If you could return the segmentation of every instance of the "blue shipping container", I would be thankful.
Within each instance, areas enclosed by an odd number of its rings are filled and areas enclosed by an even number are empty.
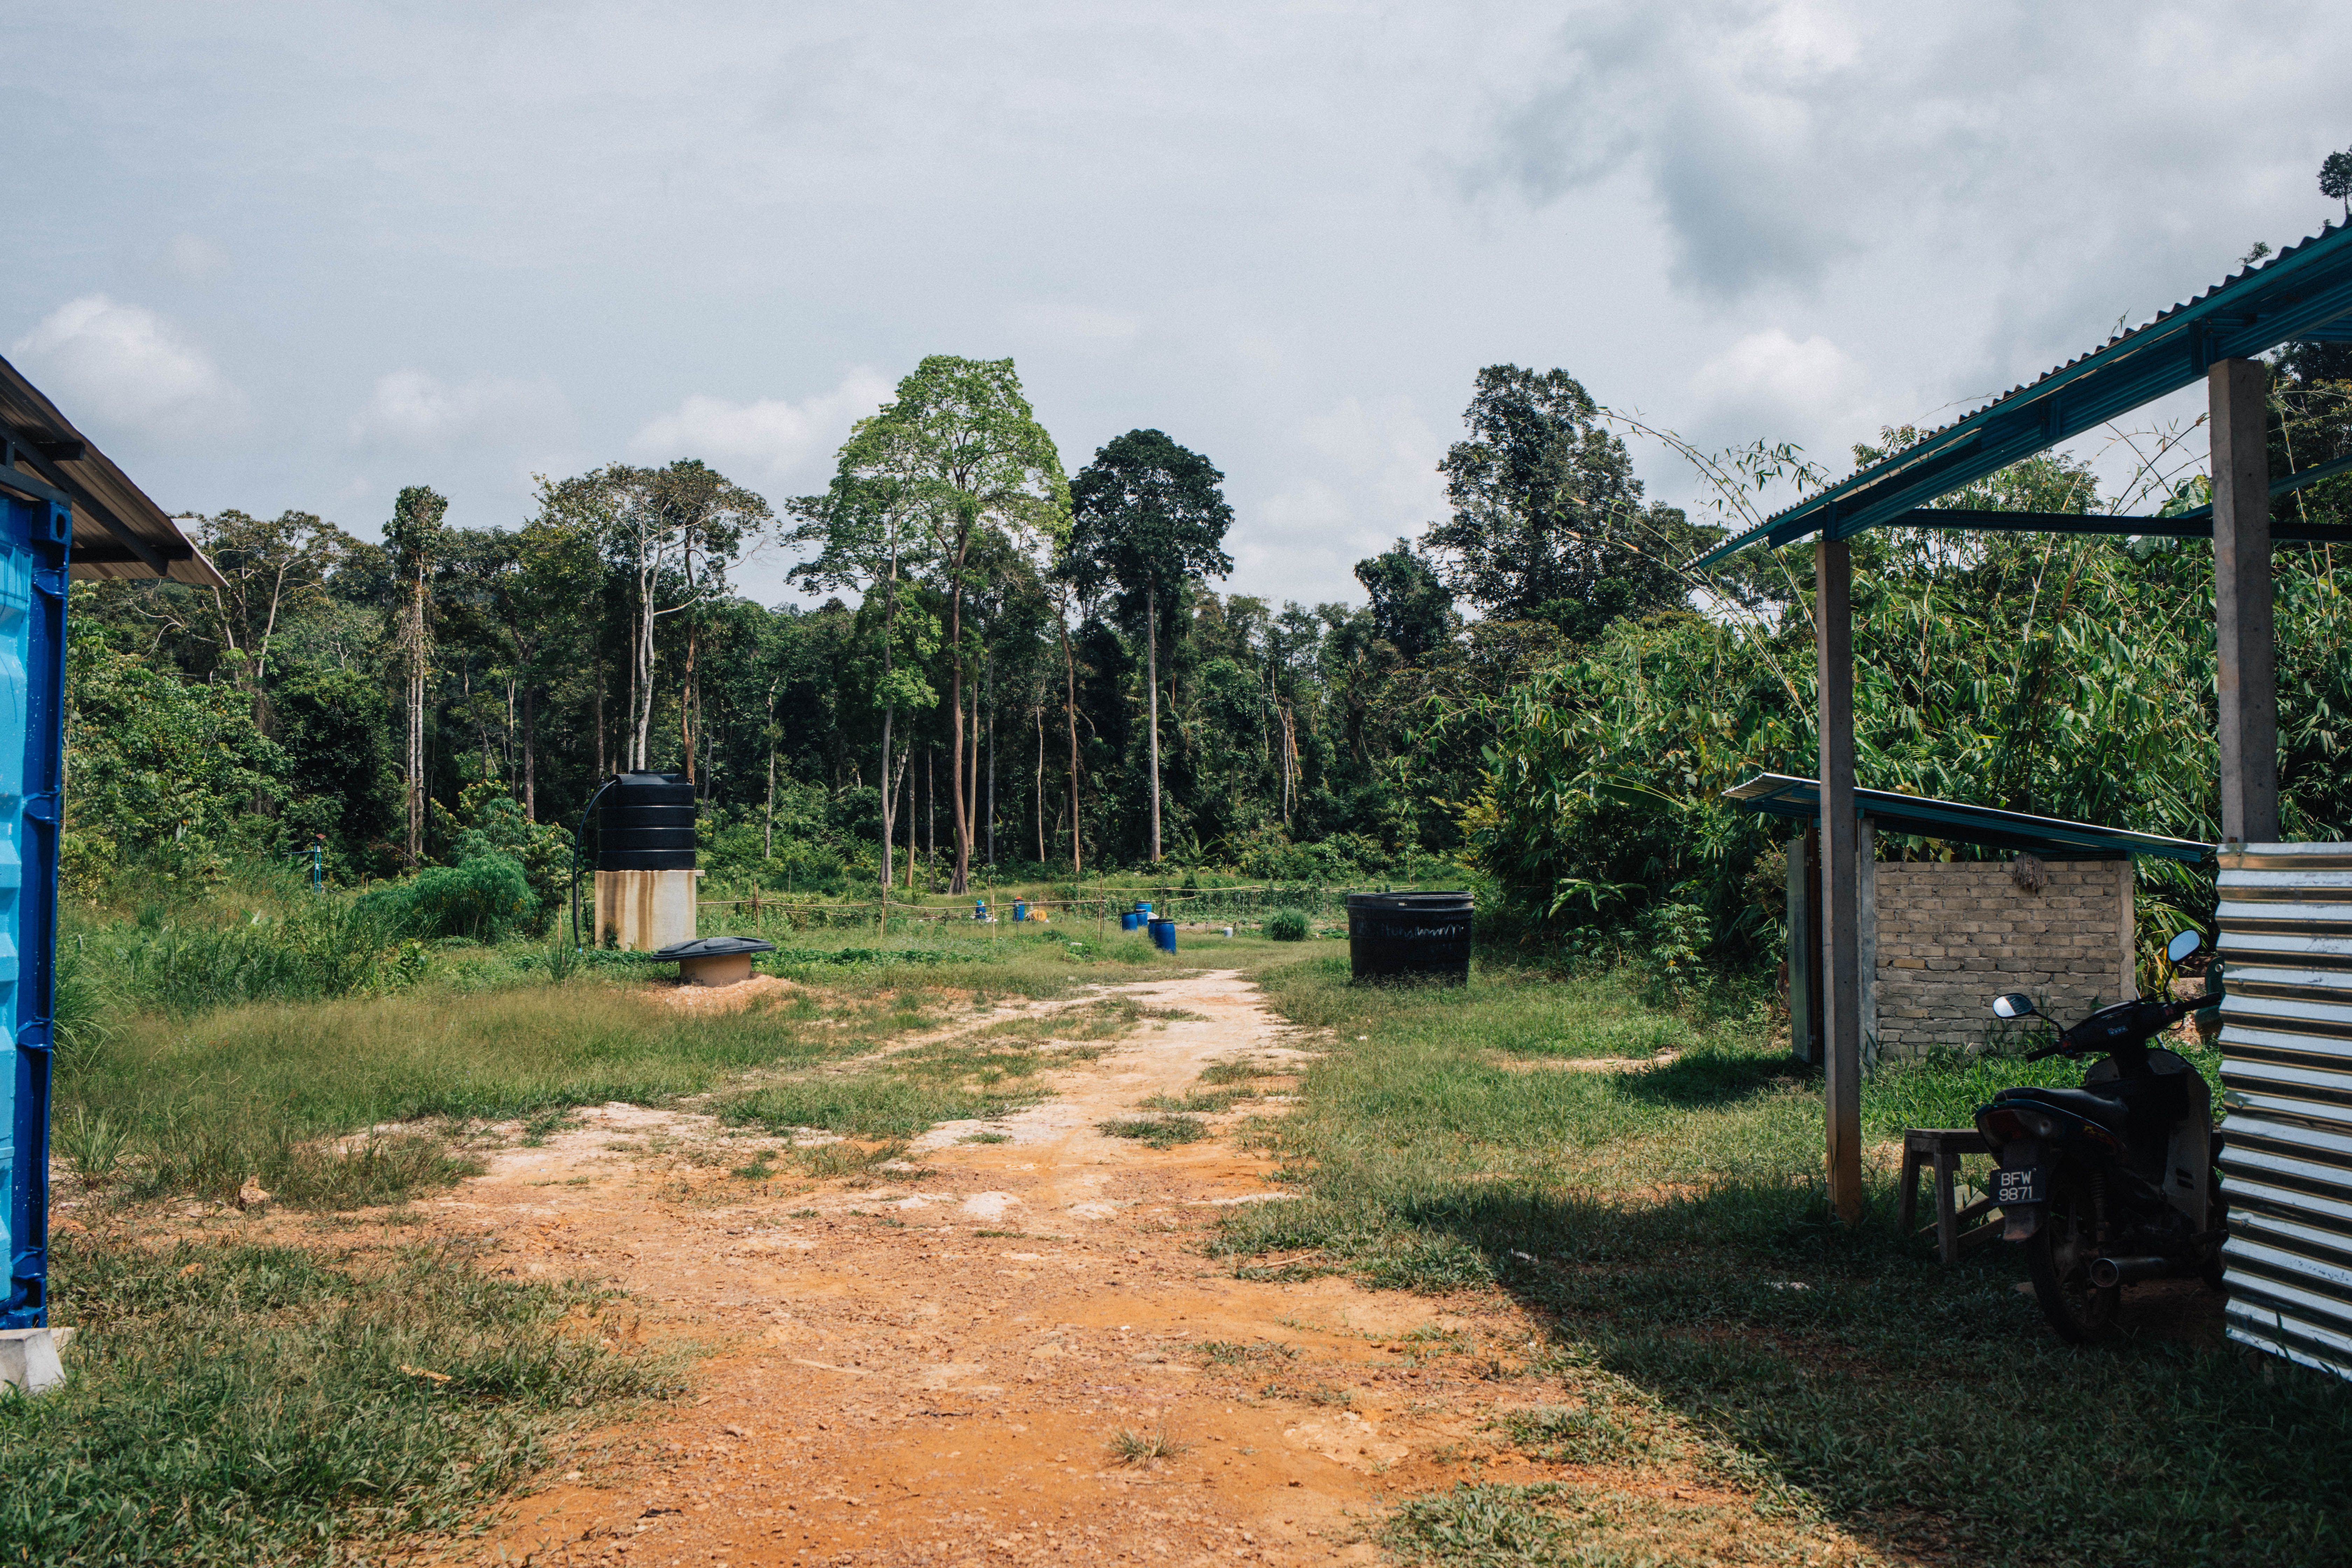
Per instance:
[[[8,1101],[0,1121],[8,1140],[0,1155],[6,1179],[5,1242],[10,1275],[0,1328],[37,1327],[46,1323],[47,1172],[58,836],[61,806],[67,554],[73,520],[69,503],[0,491],[0,1010],[15,1039],[13,1071],[0,1077]]]

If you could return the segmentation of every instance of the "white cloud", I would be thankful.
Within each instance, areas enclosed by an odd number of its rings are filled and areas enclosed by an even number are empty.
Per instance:
[[[1371,506],[1380,531],[1415,532],[1444,506],[1444,483],[1437,467],[1444,447],[1405,397],[1393,397],[1366,402],[1349,395],[1324,415],[1305,420],[1301,432],[1307,447],[1335,461],[1351,478]]]
[[[12,345],[11,353],[39,382],[74,423],[165,437],[197,437],[233,428],[243,419],[245,402],[206,355],[164,319],[143,308],[90,293],[62,305]]]
[[[352,423],[352,437],[366,445],[410,450],[426,450],[481,443],[502,444],[549,437],[570,424],[571,409],[562,392],[550,382],[481,375],[458,384],[446,383],[425,372],[404,369],[378,379],[369,401]]]
[[[1707,425],[1718,426],[1745,420],[1759,431],[1818,428],[1849,424],[1864,401],[1866,379],[1860,366],[1836,343],[1820,334],[1799,340],[1777,326],[1745,336],[1698,367],[1690,380]]]
[[[1297,424],[1294,447],[1307,470],[1263,499],[1238,506],[1240,520],[1228,550],[1237,562],[1231,590],[1269,596],[1362,597],[1351,574],[1355,563],[1389,547],[1399,536],[1414,537],[1445,509],[1444,481],[1436,468],[1444,445],[1404,397],[1366,400],[1349,396]]]
[[[697,457],[722,468],[739,468],[753,478],[782,478],[832,455],[856,421],[881,407],[893,395],[894,384],[874,371],[862,367],[851,371],[835,389],[800,401],[765,398],[743,404],[701,395],[688,397],[674,412],[659,416],[644,426],[629,442],[630,454],[645,461]]]

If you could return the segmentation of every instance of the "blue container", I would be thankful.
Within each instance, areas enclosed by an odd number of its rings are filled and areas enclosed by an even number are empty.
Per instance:
[[[985,899],[975,899],[974,919],[978,921],[984,921],[989,918],[987,904]]]
[[[72,512],[65,500],[37,500],[0,489],[0,712],[8,722],[0,742],[0,934],[8,943],[0,955],[0,1015],[15,1045],[8,1070],[0,1073],[0,1125],[10,1140],[0,1155],[7,1197],[1,1221],[8,1276],[5,1299],[0,1299],[0,1329],[45,1325],[48,1136],[61,763],[67,566]]]
[[[1137,911],[1148,920],[1151,915],[1153,909],[1152,903],[1149,901],[1138,901],[1136,908]]]
[[[1122,931],[1131,931],[1139,929],[1143,922],[1145,917],[1137,911],[1131,910],[1123,912],[1120,916],[1120,923]]]
[[[1171,919],[1152,919],[1148,922],[1151,943],[1162,951],[1172,954],[1177,951],[1175,921]]]
[[[1016,900],[1013,911],[1012,920],[1016,922],[1025,922],[1028,917],[1027,910],[1028,907],[1025,900]]]

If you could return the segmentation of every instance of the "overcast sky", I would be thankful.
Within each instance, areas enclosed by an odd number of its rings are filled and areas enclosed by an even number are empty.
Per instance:
[[[519,525],[535,474],[699,456],[775,500],[820,487],[845,430],[927,353],[1012,358],[1071,470],[1115,434],[1152,425],[1218,462],[1235,508],[1234,592],[1360,600],[1351,564],[1441,513],[1440,458],[1483,363],[1567,367],[1597,396],[1713,444],[1791,438],[1843,473],[1847,446],[1891,422],[1937,423],[2217,280],[2256,239],[2284,245],[2338,213],[2315,186],[2321,158],[2352,143],[2352,7],[2021,4],[1114,5],[133,4],[83,0],[15,16],[0,176],[11,233],[0,280],[0,347],[170,510],[309,509],[372,538],[402,484],[433,483],[466,525]],[[1654,494],[1696,499],[1669,458],[1642,454]],[[746,574],[759,597],[781,597],[781,558]]]

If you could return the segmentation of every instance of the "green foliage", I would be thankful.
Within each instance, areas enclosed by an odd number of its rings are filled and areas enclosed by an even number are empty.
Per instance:
[[[229,687],[190,684],[121,647],[106,633],[78,629],[68,649],[68,822],[60,850],[64,879],[71,888],[105,889],[128,872],[178,887],[199,886],[226,873],[225,860],[248,837],[268,837],[267,826],[248,816],[257,799],[277,792],[287,769],[287,755],[255,726],[250,698]],[[86,602],[85,584],[75,584],[75,605]]]
[[[280,919],[257,911],[248,920],[218,926],[170,921],[100,934],[98,956],[110,965],[132,997],[180,1016],[241,1002],[314,1000],[344,996],[406,983],[414,969],[403,970],[394,951],[396,933],[379,909],[331,894],[297,903]],[[79,1041],[68,1052],[81,1052]]]
[[[1453,589],[1497,621],[1533,621],[1552,624],[1572,642],[1589,641],[1614,620],[1683,606],[1688,588],[1671,563],[1689,557],[1713,532],[1691,527],[1678,509],[1645,502],[1623,443],[1601,424],[1601,409],[1582,386],[1560,369],[1539,374],[1512,364],[1482,369],[1465,417],[1471,437],[1454,445],[1442,463],[1454,515],[1428,530],[1424,543]]]
[[[354,917],[373,921],[387,931],[415,939],[459,937],[483,942],[496,941],[509,933],[532,929],[540,905],[522,866],[506,854],[485,851],[454,867],[427,868],[413,876],[370,889],[354,903]]]
[[[41,1399],[0,1401],[0,1459],[13,1481],[0,1503],[0,1556],[69,1568],[162,1562],[196,1565],[317,1560],[321,1552],[454,1530],[545,1461],[551,1435],[586,1417],[608,1418],[615,1403],[677,1392],[678,1382],[664,1361],[566,1331],[566,1316],[603,1314],[612,1303],[589,1292],[490,1279],[457,1252],[415,1250],[374,1271],[336,1269],[297,1249],[183,1244],[156,1253],[60,1234],[51,1244],[52,1321],[78,1328],[67,1385]]]
[[[1310,919],[1304,910],[1294,909],[1281,909],[1271,912],[1264,921],[1264,932],[1271,941],[1290,942],[1306,941],[1310,931]]]

